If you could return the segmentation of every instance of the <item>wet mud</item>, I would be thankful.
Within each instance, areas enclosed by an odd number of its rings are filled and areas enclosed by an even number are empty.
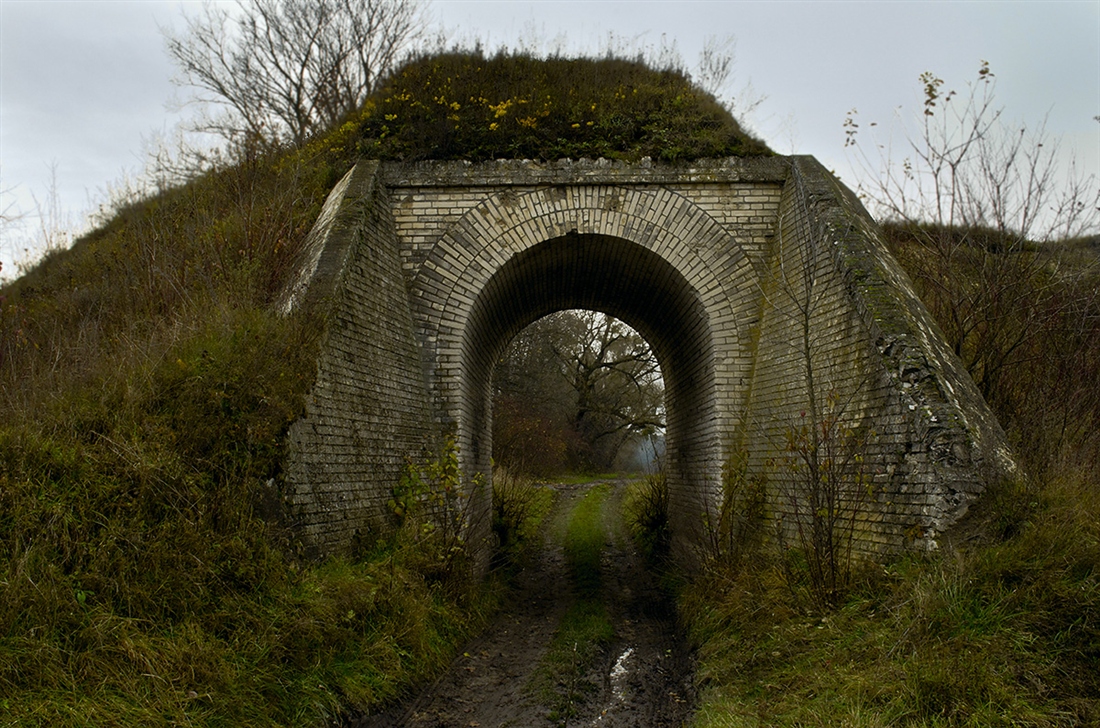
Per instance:
[[[349,718],[345,725],[358,728],[400,726],[415,728],[541,728],[545,726],[591,726],[660,728],[687,725],[694,703],[692,658],[682,637],[677,632],[673,607],[637,554],[621,522],[620,507],[625,485],[616,481],[604,509],[605,544],[600,561],[605,603],[616,634],[590,667],[585,681],[597,688],[586,692],[569,719],[556,717],[531,686],[541,661],[573,597],[562,547],[554,535],[590,486],[554,486],[557,495],[553,512],[546,519],[542,547],[517,576],[514,596],[486,631],[466,646],[447,673],[407,702],[375,715]]]

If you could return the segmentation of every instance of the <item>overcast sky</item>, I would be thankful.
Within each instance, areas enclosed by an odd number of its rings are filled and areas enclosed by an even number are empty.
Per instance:
[[[736,37],[735,91],[748,82],[766,98],[749,121],[752,128],[779,152],[813,154],[849,182],[854,177],[844,151],[843,121],[848,110],[857,108],[861,122],[890,122],[899,106],[905,115],[920,106],[919,74],[931,70],[956,89],[975,77],[981,61],[988,60],[997,79],[997,98],[1009,117],[1037,125],[1048,115],[1047,130],[1061,137],[1087,172],[1100,172],[1100,52],[1100,0],[1029,2],[768,2],[663,0],[599,1],[436,0],[428,6],[433,18],[453,38],[482,41],[487,48],[536,37],[549,46],[563,42],[567,52],[603,49],[609,34],[640,47],[674,40],[687,66],[693,66],[707,36]],[[172,110],[171,101],[187,94],[170,83],[174,70],[165,53],[162,29],[182,27],[182,14],[199,11],[200,3],[161,0],[0,0],[0,190],[5,190],[0,208],[28,213],[22,224],[0,230],[0,259],[8,275],[36,225],[35,202],[46,203],[53,168],[61,204],[73,226],[102,199],[102,191],[120,176],[140,171],[144,139],[173,130],[187,111]]]

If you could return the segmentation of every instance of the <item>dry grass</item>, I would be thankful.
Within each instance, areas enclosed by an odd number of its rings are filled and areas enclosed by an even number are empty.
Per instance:
[[[939,317],[958,314],[947,302],[965,301],[970,321],[981,320],[979,329],[954,341],[997,393],[991,402],[1036,480],[992,493],[983,504],[987,533],[982,541],[923,557],[911,557],[857,574],[848,596],[830,611],[806,609],[810,601],[794,593],[778,558],[759,550],[725,568],[719,562],[681,592],[681,610],[699,650],[703,698],[697,726],[1072,726],[1100,724],[1100,485],[1094,423],[1098,410],[1094,384],[1100,375],[1095,255],[1062,256],[1057,248],[1003,252],[974,231],[939,231],[934,243],[949,247],[950,257],[937,257],[905,230],[892,230],[893,241]],[[975,285],[986,278],[998,285]],[[936,267],[948,259],[954,267]]]
[[[707,689],[697,725],[945,725],[1090,725],[1100,720],[1098,677],[1100,673],[1100,534],[1097,483],[1076,472],[1050,482],[1040,514],[1011,540],[969,552],[906,560],[863,575],[860,589],[835,611],[825,614],[794,610],[776,565],[758,565],[731,576],[711,575],[686,590],[680,602],[700,650],[700,676]]]

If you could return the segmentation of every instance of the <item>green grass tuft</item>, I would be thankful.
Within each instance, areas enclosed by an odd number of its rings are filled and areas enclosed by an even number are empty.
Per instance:
[[[671,533],[668,520],[668,503],[669,495],[666,477],[662,471],[633,481],[629,485],[623,500],[623,517],[632,538],[646,562],[652,565],[661,565],[666,563],[670,554],[671,540]]]
[[[532,550],[541,547],[540,533],[543,520],[549,513],[553,505],[554,493],[551,488],[538,485],[524,476],[516,475],[498,466],[493,472],[492,517],[492,530],[497,539],[497,546],[494,556],[494,566],[510,572],[521,566]]]

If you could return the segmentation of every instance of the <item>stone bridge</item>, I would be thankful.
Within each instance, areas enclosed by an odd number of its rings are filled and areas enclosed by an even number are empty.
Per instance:
[[[303,417],[292,426],[283,486],[288,506],[307,546],[316,554],[336,552],[387,523],[387,501],[409,458],[419,459],[453,435],[466,487],[471,490],[470,539],[476,545],[488,542],[489,493],[477,485],[491,469],[491,382],[495,363],[514,334],[545,314],[571,307],[604,311],[631,325],[649,341],[660,364],[666,387],[669,513],[676,553],[687,557],[716,526],[725,488],[749,481],[763,485],[766,518],[776,524],[800,515],[792,439],[808,421],[843,414],[845,438],[858,431],[863,452],[859,468],[872,495],[859,509],[858,548],[869,555],[935,547],[989,483],[1015,470],[1000,428],[882,241],[880,232],[855,197],[810,156],[709,160],[683,165],[594,161],[397,164],[363,160],[335,186],[309,238],[302,271],[279,305],[287,312],[304,308],[316,315],[324,328],[315,381]]]

